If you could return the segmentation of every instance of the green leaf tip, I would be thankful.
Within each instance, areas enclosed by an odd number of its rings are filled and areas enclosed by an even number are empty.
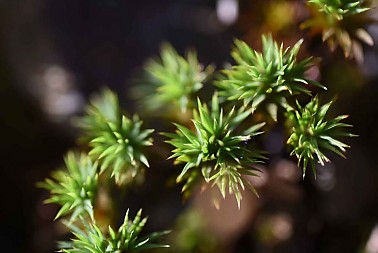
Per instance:
[[[291,155],[295,155],[298,159],[298,165],[302,164],[303,172],[303,177],[305,177],[306,169],[309,163],[316,179],[316,162],[322,166],[326,163],[331,161],[323,152],[331,151],[345,158],[344,153],[349,146],[338,140],[338,136],[353,136],[345,131],[345,128],[352,126],[341,122],[347,116],[343,115],[329,120],[325,119],[325,117],[332,103],[332,101],[324,105],[320,106],[318,96],[315,96],[308,104],[302,107],[297,102],[297,109],[289,108],[287,114],[288,123],[287,124],[290,134],[287,143],[292,149]]]
[[[70,214],[70,222],[72,222],[87,215],[93,220],[94,218],[93,209],[93,205],[97,191],[98,177],[97,168],[98,170],[97,162],[93,162],[87,155],[69,151],[65,158],[65,168],[56,171],[52,174],[51,179],[47,179],[43,182],[39,183],[38,186],[49,190],[51,195],[46,201],[46,203],[55,203],[61,205],[61,207],[56,216],[55,220],[65,215]]]
[[[124,221],[118,229],[119,230],[113,230],[109,225],[108,229],[108,233],[103,233],[93,220],[92,222],[83,220],[83,228],[79,228],[69,223],[65,224],[72,230],[75,237],[72,241],[60,243],[63,252],[69,253],[86,252],[102,253],[115,252],[127,252],[146,251],[150,249],[163,248],[169,247],[169,245],[163,244],[156,244],[155,241],[168,234],[171,231],[154,232],[143,237],[139,237],[141,232],[146,223],[147,218],[142,218],[142,213],[140,209],[133,220],[129,218],[129,211],[126,212]]]
[[[262,51],[260,52],[253,49],[244,42],[236,39],[231,54],[237,64],[230,69],[223,70],[224,76],[215,83],[219,91],[219,96],[229,101],[242,101],[244,106],[250,105],[253,112],[259,108],[263,107],[275,121],[277,114],[277,108],[282,108],[286,98],[302,93],[310,95],[307,84],[312,84],[324,88],[323,86],[314,81],[307,78],[305,72],[315,65],[316,60],[310,57],[300,61],[296,58],[303,40],[299,40],[293,47],[284,49],[282,44],[279,46],[277,42],[273,40],[272,35],[262,35]]]
[[[250,171],[255,170],[249,165],[262,162],[264,158],[261,151],[251,146],[250,140],[256,135],[261,134],[260,130],[264,123],[254,125],[237,135],[236,129],[242,123],[249,113],[241,110],[236,113],[234,109],[227,113],[220,107],[217,95],[215,94],[212,99],[212,105],[210,109],[198,99],[198,109],[194,111],[194,131],[179,124],[175,124],[177,129],[175,134],[165,134],[170,138],[168,142],[174,147],[173,154],[170,158],[175,158],[175,163],[181,163],[185,164],[183,169],[177,178],[177,182],[186,181],[183,189],[189,189],[188,184],[198,179],[198,175],[202,175],[204,181],[213,185],[217,185],[223,196],[225,196],[227,185],[229,194],[234,194],[238,202],[240,202],[241,196],[240,190],[244,190],[245,181],[241,175],[256,175]]]
[[[114,93],[108,89],[104,89],[98,94],[92,98],[86,109],[85,114],[79,121],[78,124],[84,131],[84,139],[88,141],[91,148],[89,154],[95,159],[99,160],[101,168],[101,173],[107,170],[111,170],[111,174],[119,184],[130,182],[137,175],[141,172],[143,166],[149,167],[149,163],[143,152],[144,147],[152,145],[153,140],[151,136],[153,129],[142,129],[142,122],[136,114],[131,119],[123,114],[118,101],[118,97]]]
[[[192,109],[195,105],[195,97],[198,92],[204,85],[204,84],[214,71],[214,66],[210,65],[205,67],[199,63],[196,52],[192,50],[187,52],[185,56],[181,56],[170,44],[164,43],[161,48],[160,57],[146,61],[145,68],[146,77],[143,84],[138,89],[145,94],[141,97],[144,110],[160,114],[175,111],[179,113],[186,113]]]

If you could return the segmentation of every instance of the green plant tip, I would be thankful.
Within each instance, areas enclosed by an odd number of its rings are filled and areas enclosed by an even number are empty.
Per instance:
[[[179,55],[175,49],[169,44],[163,44],[161,51],[160,58],[156,59],[152,59],[146,63],[145,68],[147,75],[146,81],[149,87],[146,88],[147,85],[142,85],[140,89],[151,90],[150,94],[145,94],[143,100],[143,108],[148,111],[152,111],[160,113],[177,109],[178,108],[180,113],[184,113],[193,108],[193,101],[197,92],[203,87],[204,83],[212,73],[215,68],[211,65],[204,67],[199,63],[196,52],[194,51],[188,51],[185,57]]]
[[[193,121],[195,132],[181,125],[176,124],[177,130],[175,134],[169,133],[164,134],[171,139],[166,142],[174,146],[173,155],[169,158],[175,158],[175,163],[185,163],[184,167],[177,179],[178,182],[186,180],[183,190],[188,189],[190,184],[201,174],[206,182],[211,182],[219,188],[224,198],[227,186],[229,194],[233,193],[240,204],[241,195],[240,190],[244,188],[244,184],[249,182],[243,179],[242,175],[247,175],[256,176],[256,170],[251,165],[261,162],[264,158],[260,150],[251,148],[250,141],[252,137],[262,133],[260,130],[265,123],[256,124],[243,131],[239,136],[236,132],[236,129],[251,112],[241,110],[237,111],[233,109],[228,113],[224,113],[222,108],[220,108],[217,95],[215,94],[212,99],[212,106],[211,110],[198,99],[198,109],[193,111],[194,117]]]
[[[339,137],[346,136],[353,137],[354,135],[343,131],[347,127],[351,127],[351,125],[340,122],[348,116],[342,115],[330,120],[326,120],[325,116],[332,103],[330,102],[320,107],[318,97],[314,97],[306,106],[302,107],[297,102],[297,110],[293,108],[289,107],[288,108],[287,116],[290,136],[287,143],[292,149],[291,155],[295,155],[298,159],[298,165],[302,164],[303,170],[303,177],[305,176],[307,165],[310,164],[316,179],[316,163],[323,165],[331,160],[323,153],[328,150],[333,152],[345,158],[344,153],[349,146],[338,140]]]
[[[301,61],[297,61],[297,55],[300,49],[303,40],[299,40],[293,47],[284,49],[282,44],[278,45],[271,36],[262,36],[262,52],[255,51],[244,42],[239,40],[235,40],[235,46],[231,54],[237,64],[230,69],[224,70],[224,79],[217,81],[215,85],[219,88],[219,95],[227,100],[234,101],[242,101],[244,106],[251,105],[252,112],[262,105],[274,120],[277,121],[277,111],[280,106],[285,106],[286,102],[286,98],[296,94],[303,93],[311,95],[306,85],[310,84],[325,88],[317,82],[306,77],[305,72],[315,64],[315,60],[310,57]]]
[[[91,149],[89,153],[90,156],[100,161],[100,172],[107,170],[111,170],[111,176],[115,178],[116,182],[120,184],[132,181],[144,166],[149,167],[148,161],[143,152],[143,147],[152,145],[152,139],[150,136],[154,130],[150,129],[142,129],[142,123],[136,115],[131,119],[122,114],[117,97],[112,91],[105,89],[98,96],[94,96],[86,110],[85,116],[80,120],[78,124],[84,131],[84,139],[89,142]]]
[[[73,232],[75,238],[70,242],[63,242],[59,244],[62,249],[62,252],[71,253],[120,253],[143,252],[152,249],[169,247],[169,245],[153,243],[156,240],[169,233],[169,231],[156,232],[140,238],[139,237],[141,231],[145,225],[147,218],[141,218],[141,209],[135,217],[134,220],[129,219],[129,211],[127,211],[125,216],[124,221],[117,231],[114,230],[109,226],[107,233],[103,234],[99,227],[93,222],[83,221],[83,230],[72,224],[66,224]]]
[[[365,8],[364,3],[367,1],[361,0],[309,0],[308,3],[316,6],[320,12],[323,12],[334,17],[335,19],[340,20],[344,19],[347,16],[359,14],[367,11],[371,9],[366,7]]]
[[[93,220],[93,209],[92,205],[96,196],[98,176],[97,171],[97,162],[93,163],[87,155],[83,154],[78,154],[70,151],[65,158],[65,162],[66,168],[56,171],[52,175],[52,179],[47,179],[43,182],[38,183],[39,186],[50,191],[51,195],[46,201],[46,203],[55,203],[61,205],[61,207],[55,218],[56,219],[69,213],[71,214],[70,221],[74,221],[86,214]]]

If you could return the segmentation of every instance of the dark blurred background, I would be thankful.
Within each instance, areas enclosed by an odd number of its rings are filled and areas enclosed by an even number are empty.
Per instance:
[[[128,197],[128,201],[144,206],[153,226],[163,229],[174,226],[178,228],[176,235],[177,252],[307,252],[359,252],[378,253],[378,168],[377,164],[378,116],[378,26],[373,24],[366,28],[375,41],[375,47],[364,46],[364,61],[345,60],[341,50],[331,52],[318,36],[312,36],[299,29],[299,24],[310,16],[303,1],[233,0],[70,0],[63,1],[49,0],[0,0],[0,242],[1,252],[26,252],[47,253],[55,250],[55,241],[61,239],[62,229],[53,222],[56,207],[42,204],[48,193],[35,187],[36,182],[44,179],[54,169],[61,165],[64,153],[74,146],[78,133],[71,123],[73,117],[81,114],[89,95],[105,85],[117,92],[126,110],[133,112],[136,107],[127,89],[147,58],[158,55],[161,43],[168,40],[181,54],[188,48],[195,48],[203,64],[213,63],[220,68],[230,59],[229,52],[234,37],[241,38],[259,49],[261,33],[270,33],[286,45],[292,45],[300,38],[306,39],[301,55],[315,55],[323,59],[313,74],[330,89],[323,97],[328,100],[337,97],[334,112],[351,115],[347,122],[354,125],[353,132],[360,136],[349,141],[348,160],[332,156],[334,162],[320,169],[317,181],[308,177],[303,181],[294,159],[288,158],[279,142],[283,137],[279,128],[271,133],[264,141],[265,148],[271,152],[271,161],[263,168],[265,175],[259,182],[261,199],[246,195],[240,212],[234,210],[234,203],[220,211],[208,206],[204,195],[194,196],[192,201],[182,204],[178,189],[165,190],[165,199],[149,200],[149,184],[135,197]],[[195,207],[201,210],[208,225],[204,228],[195,222],[202,215],[193,215]],[[377,9],[373,9],[370,15],[378,17]],[[185,240],[191,240],[186,248]],[[145,200],[138,200],[141,195]]]

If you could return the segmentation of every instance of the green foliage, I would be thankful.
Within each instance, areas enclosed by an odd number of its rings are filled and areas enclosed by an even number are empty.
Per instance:
[[[160,59],[155,59],[148,61],[145,67],[146,71],[149,75],[150,81],[150,86],[155,87],[145,99],[144,105],[147,109],[155,111],[175,108],[179,108],[181,113],[185,113],[188,109],[192,108],[192,102],[195,94],[202,88],[205,81],[213,71],[213,66],[207,66],[205,69],[198,61],[197,54],[193,51],[189,51],[186,56],[186,58],[180,56],[172,46],[168,44],[164,44],[162,47]]]
[[[342,115],[330,120],[326,120],[325,116],[332,103],[330,102],[320,107],[318,97],[314,97],[305,107],[301,107],[298,102],[297,105],[298,109],[288,108],[288,124],[290,127],[290,136],[287,142],[293,149],[291,155],[295,154],[298,159],[298,165],[302,163],[304,177],[308,163],[310,163],[312,169],[315,177],[316,177],[316,173],[315,164],[320,162],[321,166],[330,161],[324,153],[325,151],[329,150],[343,157],[347,147],[350,147],[337,139],[337,138],[343,136],[355,136],[344,131],[343,128],[352,126],[341,122],[341,121],[347,117],[346,115]]]
[[[175,163],[184,163],[185,165],[177,180],[179,182],[186,178],[186,182],[183,189],[184,192],[199,174],[197,168],[201,170],[203,178],[208,182],[212,182],[218,186],[224,198],[225,197],[227,185],[230,194],[234,193],[239,205],[241,197],[240,188],[244,189],[244,184],[250,185],[247,181],[242,178],[242,175],[250,175],[255,176],[254,168],[249,165],[260,162],[263,157],[260,151],[247,146],[252,136],[260,134],[259,130],[265,123],[254,125],[245,130],[239,135],[235,133],[237,128],[241,123],[250,113],[242,110],[236,111],[233,109],[225,115],[222,108],[219,107],[218,98],[216,94],[212,97],[212,106],[210,111],[198,98],[198,110],[194,111],[194,122],[195,132],[181,125],[176,124],[177,130],[175,134],[167,133],[165,135],[170,138],[167,142],[174,146],[173,155],[169,158],[176,158]]]
[[[320,11],[332,16],[333,17],[338,20],[342,20],[345,17],[350,15],[354,15],[368,11],[370,8],[365,7],[364,4],[365,0],[309,0],[308,2],[311,4],[315,5],[318,9]]]
[[[100,95],[93,98],[86,110],[86,115],[80,120],[79,125],[84,131],[85,140],[88,140],[91,148],[89,155],[101,161],[101,172],[110,168],[112,177],[113,175],[117,183],[126,183],[132,180],[138,173],[143,165],[149,167],[148,161],[142,150],[144,146],[148,146],[152,145],[152,139],[150,136],[153,131],[152,129],[141,130],[142,121],[136,116],[130,119],[121,113],[117,96],[109,90],[105,89]]]
[[[54,172],[51,179],[46,179],[45,181],[38,184],[41,187],[49,190],[51,195],[49,199],[46,200],[46,203],[56,203],[62,206],[56,216],[56,219],[68,213],[72,213],[69,221],[73,221],[87,213],[93,220],[93,210],[92,206],[97,190],[97,183],[98,179],[97,168],[97,162],[93,163],[87,155],[83,154],[77,154],[73,152],[69,152],[66,157],[65,160],[66,169],[62,169]]]
[[[322,87],[320,84],[305,77],[305,71],[315,64],[314,58],[309,57],[301,61],[297,61],[297,56],[303,40],[298,41],[291,50],[289,47],[284,50],[282,43],[280,46],[273,40],[271,36],[262,36],[262,52],[256,51],[249,47],[246,43],[239,40],[235,40],[235,46],[231,54],[237,65],[228,70],[222,71],[225,75],[224,79],[217,82],[216,85],[220,90],[219,95],[229,100],[242,100],[245,105],[251,104],[253,112],[263,101],[266,108],[272,118],[277,121],[277,114],[278,106],[285,106],[287,97],[300,93],[311,94],[305,85],[310,84],[316,85]]]
[[[141,218],[141,209],[137,214],[133,221],[129,219],[129,211],[126,212],[123,224],[119,227],[118,231],[114,231],[110,226],[106,235],[104,235],[96,224],[84,221],[84,229],[81,229],[71,224],[68,224],[75,237],[71,242],[61,242],[62,252],[71,253],[127,253],[131,252],[144,251],[149,249],[169,247],[168,245],[159,244],[155,244],[154,241],[167,234],[169,231],[156,232],[148,235],[142,238],[138,238],[140,233],[144,226],[148,218]]]
[[[215,85],[219,90],[213,96],[209,107],[197,97],[197,105],[193,99],[213,70],[212,65],[204,68],[200,65],[195,52],[189,52],[185,58],[181,56],[168,44],[163,47],[160,59],[149,61],[145,68],[152,81],[153,90],[145,99],[145,105],[149,109],[161,112],[178,112],[186,116],[191,115],[189,111],[193,109],[191,126],[175,123],[176,129],[175,133],[164,133],[173,148],[171,158],[175,159],[175,164],[184,164],[181,173],[177,176],[176,183],[184,183],[182,191],[189,192],[193,185],[202,179],[212,187],[217,186],[224,199],[227,194],[234,195],[239,207],[242,197],[242,192],[247,186],[257,195],[247,176],[258,176],[258,170],[254,166],[265,159],[262,151],[255,147],[255,137],[263,133],[261,130],[265,123],[250,124],[250,122],[262,122],[252,113],[258,109],[266,110],[274,121],[267,121],[273,124],[277,121],[278,110],[284,108],[289,134],[287,143],[298,160],[298,166],[303,166],[303,178],[309,164],[316,178],[316,163],[323,165],[330,160],[325,153],[331,151],[343,157],[348,145],[340,141],[339,137],[355,135],[346,132],[344,128],[352,126],[341,122],[347,116],[343,115],[329,120],[324,118],[332,103],[320,106],[317,95],[303,108],[297,101],[296,108],[290,105],[296,96],[302,94],[311,96],[308,84],[326,89],[321,84],[306,77],[306,72],[317,62],[311,57],[301,60],[296,59],[303,41],[301,39],[291,48],[285,48],[274,41],[271,36],[262,36],[262,52],[255,51],[242,41],[235,39],[235,46],[231,53],[236,63],[232,68],[222,71],[222,79],[218,80]],[[147,220],[141,217],[141,209],[132,221],[127,210],[123,224],[115,232],[111,227],[104,233],[97,224],[94,218],[94,211],[97,218],[101,216],[101,204],[94,205],[99,174],[108,172],[118,184],[127,183],[135,179],[149,163],[143,152],[145,147],[152,145],[152,129],[142,129],[142,124],[137,115],[130,119],[122,113],[117,96],[112,91],[105,89],[91,100],[86,109],[85,114],[78,122],[84,134],[83,139],[89,143],[89,153],[80,155],[70,152],[65,159],[67,169],[55,172],[51,178],[38,185],[50,191],[51,196],[46,202],[62,205],[55,218],[71,213],[71,217],[66,225],[71,229],[75,238],[70,242],[62,243],[62,252],[71,253],[125,253],[156,248],[165,248],[169,246],[153,243],[168,231],[153,233],[142,238],[138,238]],[[342,16],[338,20],[366,11],[358,1],[339,6],[340,1],[319,1],[314,0],[309,2],[317,6],[323,6],[320,12],[325,15],[335,13]],[[194,227],[186,227],[181,236],[193,237],[192,242],[181,244],[183,251],[194,251],[201,248],[198,239],[195,235],[198,224],[193,223]],[[111,190],[107,186],[108,180],[102,180],[100,202],[104,206],[108,204]],[[221,107],[218,99],[227,100],[235,107]],[[79,219],[83,222],[82,227],[72,224]],[[345,32],[341,29],[332,31],[336,34]],[[105,222],[111,224],[111,218]]]
[[[363,57],[362,47],[359,42],[359,40],[369,45],[373,45],[373,40],[366,30],[363,27],[368,24],[374,22],[366,13],[367,11],[371,9],[368,5],[368,1],[360,0],[309,0],[308,4],[312,10],[312,17],[310,18],[301,25],[302,28],[309,28],[311,33],[315,34],[320,31],[322,34],[322,39],[328,43],[329,47],[333,50],[339,45],[343,49],[345,57],[355,57],[357,60],[362,61]]]

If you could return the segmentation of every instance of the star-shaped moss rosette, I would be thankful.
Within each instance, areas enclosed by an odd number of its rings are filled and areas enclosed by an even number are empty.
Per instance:
[[[147,77],[145,81],[148,85],[143,85],[138,88],[143,93],[143,109],[149,111],[160,113],[168,113],[179,108],[178,113],[184,113],[193,109],[195,102],[196,93],[202,88],[204,83],[215,69],[212,65],[205,67],[199,63],[196,52],[189,50],[185,57],[179,55],[175,49],[169,43],[162,46],[160,58],[149,60],[144,67],[147,73]]]
[[[361,41],[369,45],[373,45],[374,44],[373,40],[364,27],[377,21],[368,16],[367,11],[371,9],[369,6],[369,1],[359,0],[311,0],[307,2],[311,12],[311,17],[301,25],[301,29],[309,29],[310,33],[315,34],[322,33],[322,40],[327,42],[331,50],[335,50],[337,46],[341,47],[346,58],[350,57],[362,61],[363,57],[362,47],[359,41]]]
[[[140,173],[143,166],[150,167],[146,157],[143,153],[143,147],[152,145],[152,139],[150,136],[154,130],[150,129],[141,129],[142,123],[136,115],[131,119],[122,114],[117,97],[112,91],[105,89],[99,95],[94,97],[87,108],[85,116],[77,123],[84,131],[84,138],[88,141],[91,148],[89,155],[100,161],[100,172],[107,170],[111,170],[111,176],[114,177],[118,184],[127,183],[133,180]]]
[[[227,100],[236,101],[243,101],[244,106],[251,105],[253,111],[262,105],[274,120],[277,120],[277,112],[279,107],[285,106],[287,97],[300,93],[311,94],[306,85],[311,84],[324,88],[317,82],[306,77],[305,72],[315,64],[315,59],[310,57],[300,61],[296,59],[303,40],[298,41],[292,49],[288,48],[284,49],[282,43],[280,46],[273,40],[271,36],[262,36],[262,52],[255,51],[244,42],[239,40],[235,40],[235,46],[231,53],[237,65],[233,66],[232,69],[224,70],[224,78],[215,83],[219,90],[219,95]]]
[[[98,176],[97,171],[97,163],[92,161],[86,154],[78,154],[70,151],[65,158],[65,164],[66,168],[54,172],[51,179],[49,178],[42,182],[38,183],[38,186],[49,190],[51,195],[45,202],[48,203],[55,203],[61,205],[61,207],[55,218],[56,219],[61,217],[69,213],[71,214],[70,221],[71,223],[81,217],[88,215],[93,219],[93,209],[92,205],[96,196]]]
[[[70,242],[61,242],[60,244],[61,252],[72,253],[119,253],[144,252],[150,249],[163,248],[169,247],[168,245],[155,243],[156,240],[169,233],[169,231],[156,232],[145,236],[139,239],[141,231],[145,225],[147,218],[141,218],[141,209],[135,217],[134,220],[129,219],[129,211],[126,212],[123,224],[119,227],[118,231],[115,231],[109,226],[107,233],[105,235],[94,222],[83,221],[83,229],[71,224],[67,224],[72,231],[75,238]]]
[[[314,97],[306,106],[301,107],[297,101],[297,109],[288,107],[287,117],[290,136],[286,143],[293,149],[290,155],[295,155],[298,159],[298,167],[302,163],[303,171],[303,178],[305,175],[307,166],[310,165],[316,179],[316,163],[323,165],[331,160],[323,153],[329,150],[345,158],[344,153],[349,146],[337,139],[340,137],[346,136],[353,137],[354,135],[345,131],[345,128],[351,127],[351,125],[340,122],[348,116],[342,115],[330,120],[325,119],[325,116],[332,103],[332,101],[324,105],[320,106],[318,97]]]
[[[177,130],[175,134],[167,133],[165,135],[170,138],[167,142],[174,146],[173,155],[169,158],[175,158],[175,164],[183,163],[185,165],[176,182],[180,182],[186,180],[183,191],[187,190],[190,186],[201,174],[207,183],[212,182],[212,185],[217,185],[224,198],[227,190],[230,194],[234,194],[240,206],[241,191],[247,185],[254,189],[241,175],[247,175],[256,176],[256,170],[253,165],[261,162],[264,158],[261,151],[251,147],[250,142],[252,137],[262,133],[260,130],[265,123],[256,124],[241,132],[240,135],[236,133],[236,128],[241,124],[243,120],[249,116],[250,112],[241,110],[237,112],[234,108],[229,112],[225,112],[220,108],[217,95],[213,95],[211,110],[198,99],[198,109],[194,111],[194,117],[193,122],[195,130],[194,131],[176,123]]]

